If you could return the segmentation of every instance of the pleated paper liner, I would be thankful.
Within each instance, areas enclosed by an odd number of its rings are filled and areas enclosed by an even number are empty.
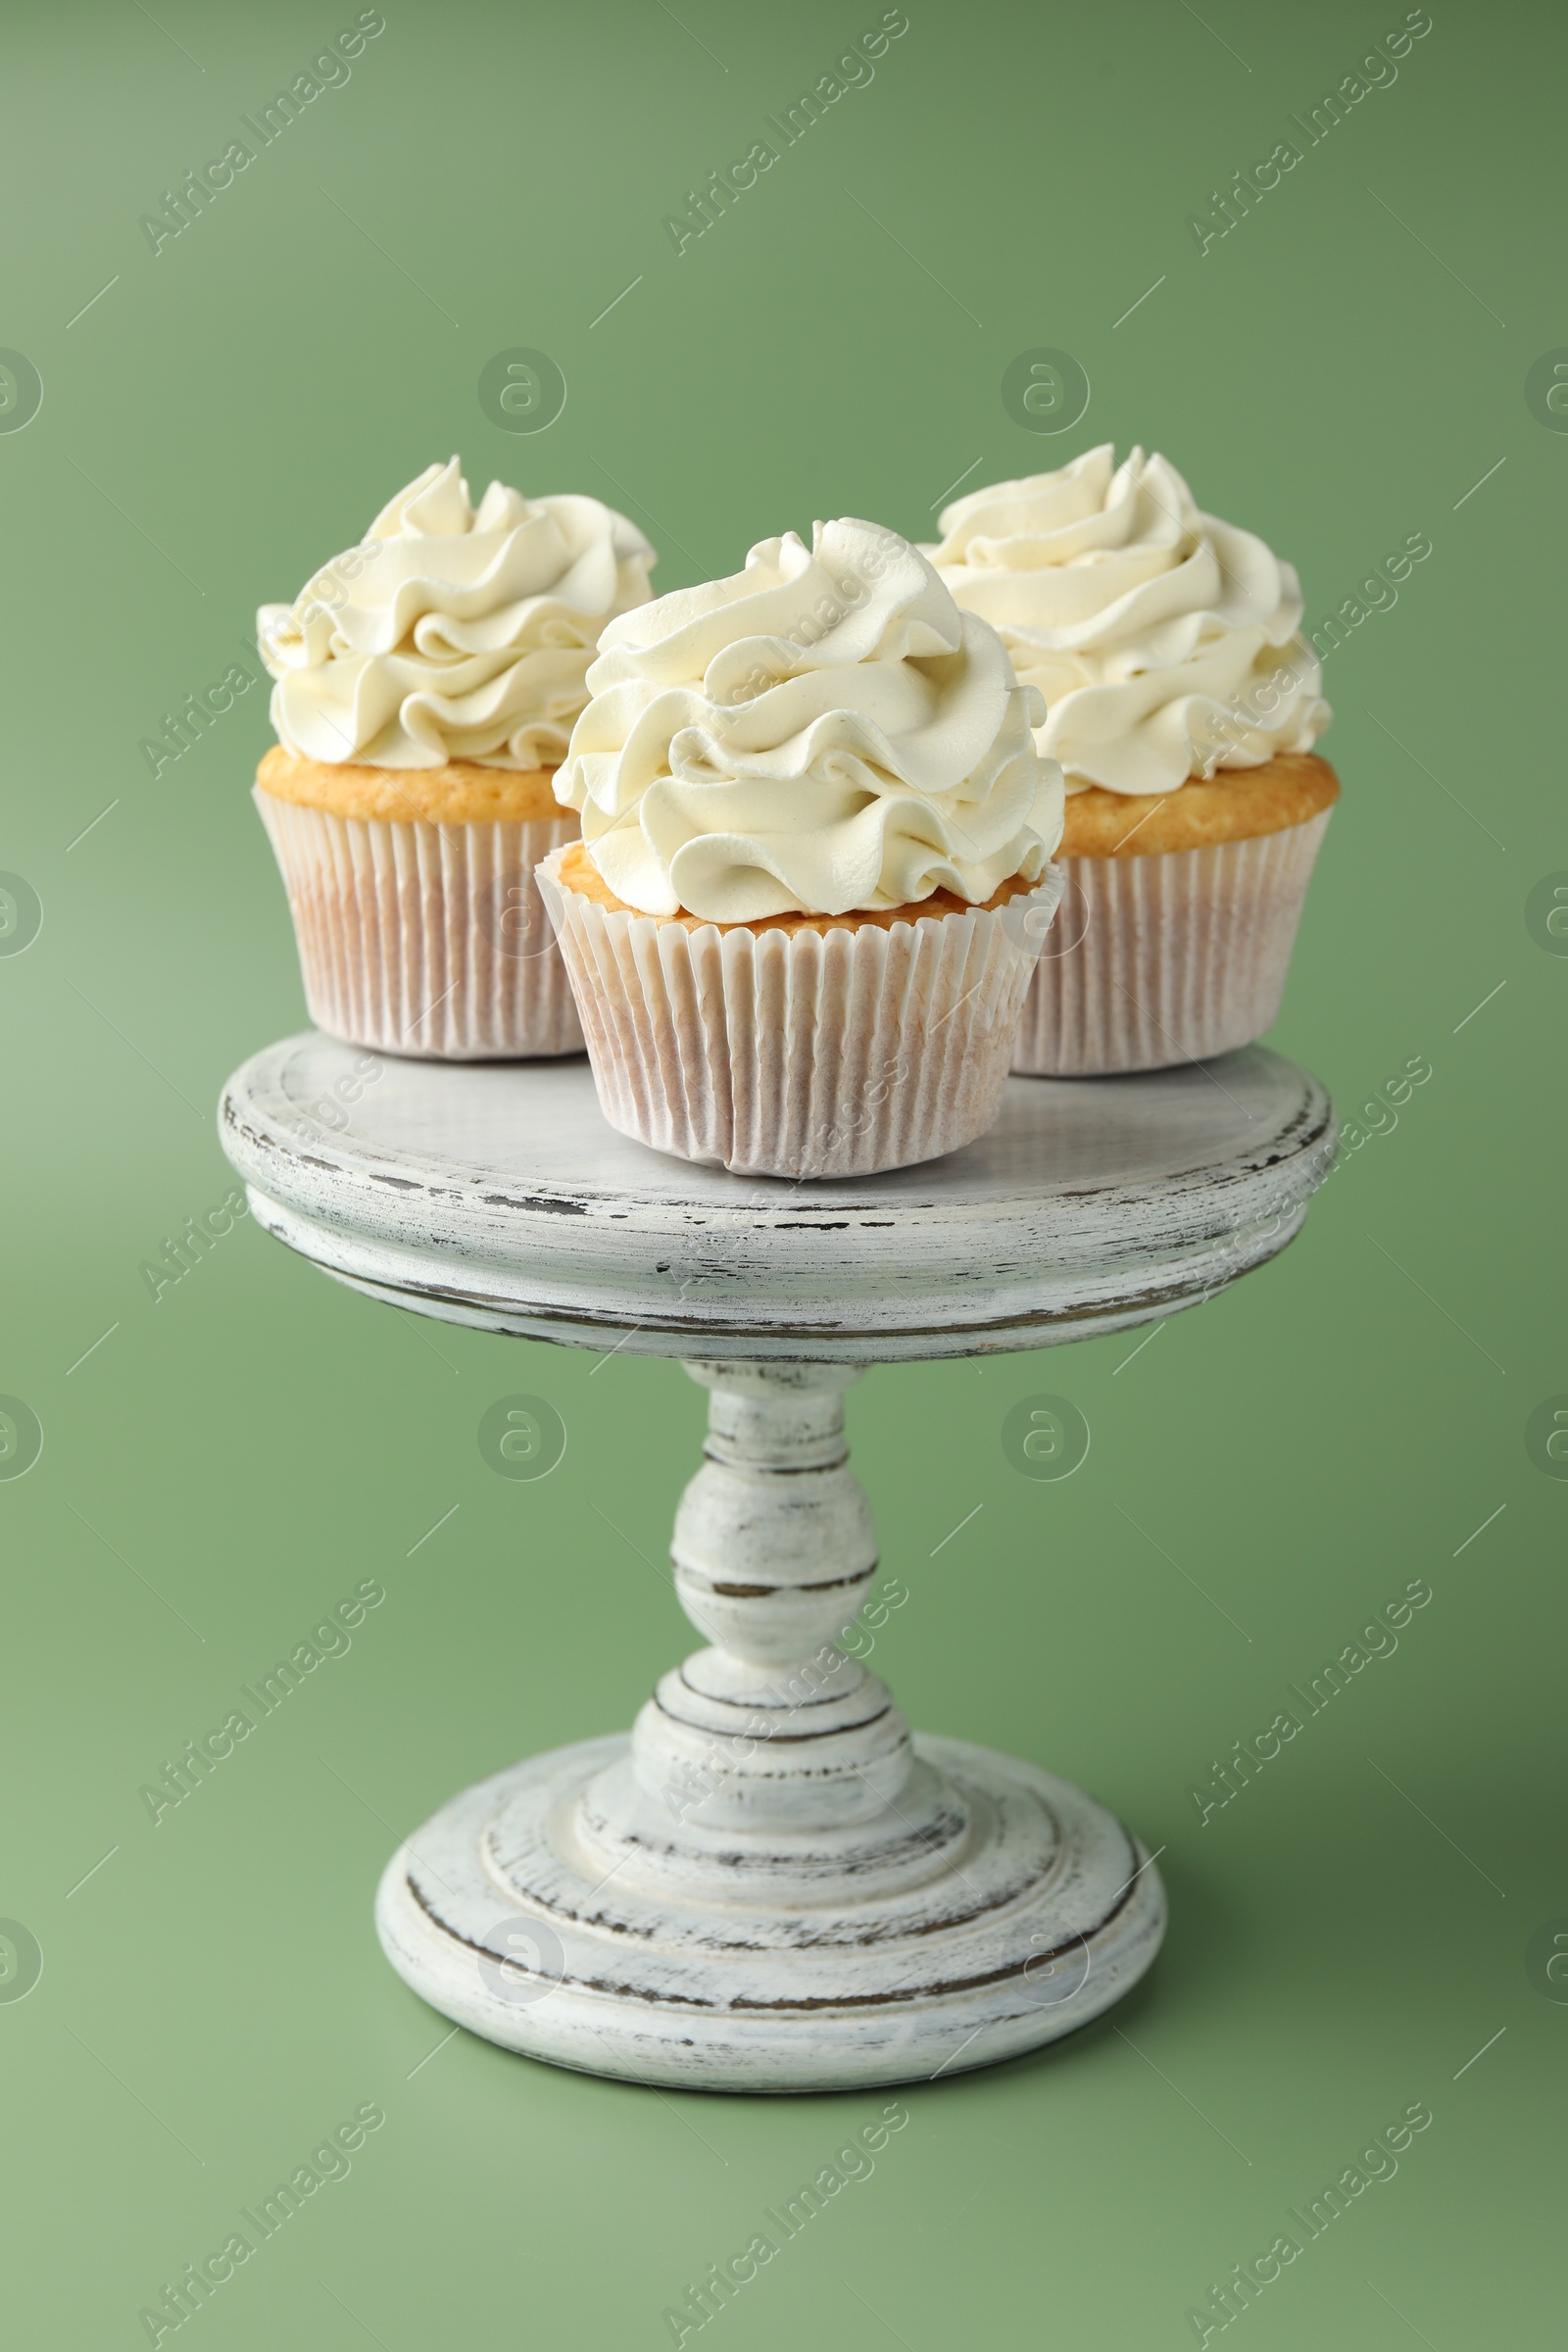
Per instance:
[[[579,835],[577,816],[448,824],[344,817],[275,798],[258,787],[254,795],[285,880],[311,1016],[318,1026],[350,1042],[404,1055],[462,1060],[556,1056],[581,1052],[584,1043],[565,972],[533,877],[538,860]]]
[[[1032,1075],[1079,1076],[1158,1068],[1216,1054],[1256,1040],[1278,1014],[1304,896],[1331,808],[1304,822],[1265,835],[1166,854],[1065,858],[1066,892],[1061,917],[1029,983],[1011,1067]]]
[[[561,883],[559,851],[540,866],[540,884],[574,989],[603,1110],[612,1126],[656,1149],[742,1173],[803,1178],[858,1176],[937,1157],[973,1140],[992,1124],[999,1108],[1023,996],[1063,886],[1056,867],[999,908],[827,931],[697,927],[602,906]]]

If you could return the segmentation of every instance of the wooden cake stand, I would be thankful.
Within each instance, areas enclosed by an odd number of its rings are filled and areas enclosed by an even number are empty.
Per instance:
[[[1012,1078],[993,1133],[944,1160],[869,1179],[803,1183],[736,1177],[654,1153],[605,1124],[585,1061],[458,1065],[378,1057],[312,1032],[258,1054],[224,1090],[221,1137],[262,1226],[341,1281],[381,1299],[472,1328],[678,1360],[710,1392],[709,1443],[676,1515],[672,1550],[680,1602],[708,1644],[662,1678],[631,1731],[536,1755],[453,1798],[392,1858],[375,1914],[391,1964],[435,2008],[492,2041],[569,2068],[679,2087],[780,2091],[889,2083],[995,2063],[1070,2033],[1111,2004],[1150,1967],[1164,1929],[1164,1890],[1145,1849],[1102,1805],[1038,1767],[950,1739],[911,1736],[883,1683],[834,1644],[864,1598],[877,1556],[866,1497],[847,1464],[842,1393],[870,1364],[1023,1349],[1125,1328],[1200,1301],[1287,1245],[1333,1159],[1333,1108],[1314,1078],[1259,1047],[1169,1072],[1081,1082]],[[1040,1415],[1022,1447],[1039,1460],[1062,1436]],[[526,1452],[542,1436],[524,1413],[504,1443]]]

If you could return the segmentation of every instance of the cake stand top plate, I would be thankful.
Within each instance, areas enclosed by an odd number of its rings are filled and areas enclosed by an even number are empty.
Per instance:
[[[618,1134],[602,1118],[587,1061],[457,1064],[375,1055],[311,1031],[259,1053],[231,1078],[220,1102],[220,1136],[263,1226],[340,1280],[408,1308],[470,1326],[594,1348],[688,1358],[871,1363],[1027,1348],[1150,1320],[1200,1299],[1286,1246],[1332,1162],[1336,1127],[1327,1094],[1312,1076],[1261,1047],[1166,1071],[1094,1080],[1009,1079],[998,1125],[982,1140],[938,1161],[864,1179],[804,1182],[735,1176],[658,1153]]]

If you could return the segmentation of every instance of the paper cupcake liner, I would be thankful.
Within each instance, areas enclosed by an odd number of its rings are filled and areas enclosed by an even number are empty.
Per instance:
[[[355,1044],[409,1056],[472,1059],[553,1056],[581,1052],[583,1041],[570,987],[533,878],[539,859],[578,836],[578,818],[568,810],[554,818],[447,824],[344,817],[280,800],[258,787],[254,794],[285,881],[311,1017],[319,1027]]]
[[[1066,900],[1059,924],[1031,979],[1018,1028],[1012,1068],[1026,1074],[1075,1076],[1151,1069],[1207,1057],[1253,1041],[1276,1019],[1307,884],[1332,809],[1299,824],[1261,836],[1163,855],[1066,858]]]
[[[1028,979],[1062,892],[1058,868],[1000,908],[827,931],[697,927],[607,907],[560,883],[560,852],[540,866],[540,884],[574,990],[602,1107],[611,1125],[656,1149],[742,1173],[802,1178],[857,1176],[935,1158],[975,1139],[996,1118]]]

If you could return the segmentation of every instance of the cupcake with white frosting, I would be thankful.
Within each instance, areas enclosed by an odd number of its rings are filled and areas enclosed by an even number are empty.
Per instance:
[[[1207,1056],[1255,1040],[1276,1018],[1304,894],[1339,783],[1311,747],[1329,721],[1316,656],[1299,634],[1303,607],[1296,572],[1252,534],[1200,512],[1184,479],[1163,458],[1135,449],[1118,469],[1107,444],[1052,472],[973,491],[943,511],[941,543],[924,551],[960,607],[988,619],[1007,646],[1020,681],[1038,687],[1047,708],[1036,746],[1064,768],[1066,804],[1060,855],[1068,880],[1068,907],[1028,992],[1014,1067],[1042,1075],[1153,1068]]]
[[[555,789],[581,816],[582,840],[550,856],[539,876],[575,994],[604,1111],[614,1126],[664,1152],[749,1173],[801,1177],[859,1175],[934,1157],[973,1140],[996,1117],[1024,992],[1061,889],[1050,859],[1062,826],[1060,769],[1038,757],[1030,729],[1044,714],[987,623],[958,610],[927,562],[898,534],[860,520],[818,523],[810,550],[792,532],[754,547],[741,573],[665,596],[610,623],[587,680],[592,692]]]
[[[585,679],[605,621],[648,600],[654,550],[627,519],[590,496],[527,497],[494,482],[475,509],[456,460],[429,467],[378,514],[361,545],[316,572],[292,605],[261,608],[258,644],[274,681],[270,710],[279,744],[261,761],[255,795],[287,886],[311,1014],[319,1026],[354,1043],[404,1054],[456,1058],[555,1055],[583,1050],[571,995],[532,876],[540,858],[577,834],[553,781],[589,694]]]

